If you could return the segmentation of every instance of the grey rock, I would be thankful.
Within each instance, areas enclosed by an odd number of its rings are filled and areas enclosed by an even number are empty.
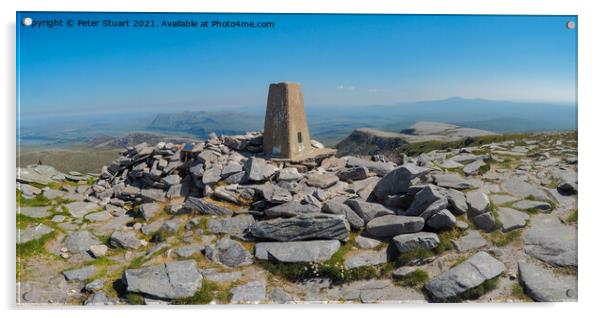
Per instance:
[[[47,188],[46,187],[43,191],[43,195],[46,199],[53,200],[57,198],[60,198],[67,194],[63,191]]]
[[[419,233],[404,234],[398,235],[393,238],[393,242],[400,253],[404,253],[420,249],[431,249],[436,247],[439,245],[440,241],[437,234],[428,232],[417,232]]]
[[[286,189],[279,186],[267,183],[261,187],[261,191],[263,196],[266,201],[275,204],[279,204],[289,202],[293,200],[291,193]]]
[[[468,212],[468,206],[465,195],[463,192],[453,189],[447,189],[445,195],[447,198],[452,212],[457,215],[461,215]]]
[[[393,170],[385,175],[376,185],[372,193],[380,200],[385,200],[388,195],[399,194],[403,194],[407,192],[413,179],[426,175],[430,170],[426,168],[416,166],[412,164],[405,164]]]
[[[288,167],[280,170],[277,179],[280,181],[285,181],[289,182],[290,181],[295,181],[300,179],[304,176],[298,172],[297,168],[292,167]]]
[[[103,210],[105,211],[96,212],[88,214],[84,216],[84,219],[89,221],[92,222],[103,222],[111,219],[114,217],[107,210]]]
[[[19,213],[31,218],[45,218],[51,215],[51,214],[48,207],[18,207],[17,209],[18,213]]]
[[[89,213],[99,209],[101,207],[95,203],[89,202],[73,202],[65,205],[71,215],[76,218],[80,218],[84,216]]]
[[[409,274],[417,270],[413,267],[400,267],[391,273],[393,278],[397,279],[401,279],[405,277]]]
[[[140,211],[142,214],[143,218],[147,221],[151,219],[156,213],[160,211],[160,205],[157,203],[145,203],[140,206]]]
[[[346,165],[350,167],[365,167],[371,172],[381,177],[385,176],[388,173],[392,171],[394,167],[391,163],[387,162],[383,162],[371,161],[355,157],[349,156],[347,159]]]
[[[189,245],[178,248],[175,251],[176,255],[180,257],[186,258],[194,256],[196,254],[201,253],[204,249],[204,247],[200,245],[195,244],[193,245]]]
[[[496,223],[495,218],[491,212],[487,212],[472,217],[472,218],[469,219],[474,223],[476,227],[483,230],[487,232],[491,232],[495,230],[496,228]]]
[[[285,263],[326,261],[330,259],[335,252],[340,248],[340,242],[337,240],[317,240],[313,241],[285,242],[260,242],[255,245],[255,258],[262,260],[274,260]]]
[[[452,241],[452,242],[456,249],[460,252],[465,252],[478,249],[488,245],[488,243],[481,235],[478,231],[474,230],[469,230],[467,234],[457,240]]]
[[[84,281],[88,278],[93,275],[96,270],[95,266],[91,265],[82,268],[65,271],[63,273],[64,276],[67,281]]]
[[[252,264],[253,260],[251,254],[238,242],[228,238],[223,238],[218,240],[215,245],[210,245],[205,248],[205,255],[214,262],[218,262],[231,267],[246,266]]]
[[[381,241],[363,236],[362,235],[358,235],[355,240],[356,244],[359,248],[366,249],[372,249],[380,245]]]
[[[265,181],[273,175],[274,175],[277,169],[274,165],[267,164],[265,160],[260,158],[252,157],[248,160],[247,160],[244,166],[244,170],[246,171],[246,176],[245,176],[247,180],[257,182],[261,181]]]
[[[32,198],[38,195],[42,192],[42,190],[38,188],[25,183],[17,183],[17,189],[21,192],[24,197],[28,198]]]
[[[237,271],[221,272],[214,268],[206,269],[201,271],[204,279],[207,280],[217,282],[222,282],[235,281],[241,279],[243,275],[242,271]]]
[[[108,248],[106,245],[102,244],[97,244],[99,245],[91,245],[89,248],[90,253],[96,258],[104,257],[106,254],[108,250]]]
[[[479,173],[480,168],[486,165],[486,164],[482,159],[478,159],[464,166],[463,171],[466,175],[475,175]]]
[[[208,222],[208,228],[212,234],[217,234],[241,235],[247,230],[249,226],[255,222],[253,216],[247,214],[243,214],[234,217],[221,219],[213,219]]]
[[[349,225],[343,218],[326,214],[317,213],[315,214],[306,214],[286,219],[281,218],[253,223],[249,228],[251,235],[257,238],[280,241],[298,241],[310,239],[332,239],[345,240],[349,235]]]
[[[435,185],[436,183],[439,187],[448,188],[459,190],[463,190],[470,189],[474,187],[472,183],[456,174],[445,174],[441,175],[434,175]]]
[[[126,269],[124,275],[124,281],[127,286],[127,291],[147,294],[156,297],[166,299],[174,299],[190,297],[202,286],[202,276],[199,272],[195,260],[186,260],[135,269]]]
[[[339,181],[339,179],[337,176],[330,174],[324,174],[314,173],[307,176],[307,180],[306,181],[307,185],[317,187],[324,189],[331,187]]]
[[[105,285],[104,281],[99,279],[97,279],[85,285],[84,289],[89,292],[98,291],[102,289]]]
[[[550,211],[552,210],[552,206],[550,203],[542,201],[521,200],[512,204],[512,207],[516,209],[525,210],[529,210],[534,209],[539,210],[544,212],[546,211]]]
[[[214,166],[204,171],[202,179],[203,184],[208,185],[212,185],[216,183],[220,180],[221,180],[222,171],[220,167],[218,166]]]
[[[502,226],[501,230],[504,232],[508,232],[516,229],[525,227],[528,219],[529,221],[529,215],[523,212],[518,211],[510,208],[498,208],[498,219]]]
[[[231,296],[230,303],[235,304],[255,304],[263,302],[266,300],[266,283],[263,281],[252,281],[248,283],[231,289]]]
[[[243,171],[243,167],[239,163],[234,161],[229,161],[223,169],[221,174],[221,178],[226,178],[236,173]]]
[[[472,217],[488,212],[490,203],[486,194],[480,191],[471,191],[466,194],[466,196],[468,207],[468,216]]]
[[[434,186],[429,184],[417,193],[409,208],[406,210],[405,215],[412,216],[416,216],[420,215],[432,204],[445,198],[445,205],[447,204],[447,200],[445,196]],[[441,207],[445,209],[445,206]]]
[[[65,245],[69,252],[74,253],[79,253],[88,251],[92,245],[97,245],[101,243],[100,241],[88,231],[79,231],[68,234],[65,240]]]
[[[492,202],[497,205],[501,205],[510,202],[518,200],[515,197],[507,195],[490,195],[489,197],[491,201]]]
[[[206,199],[192,197],[188,197],[188,198],[185,202],[185,206],[190,209],[198,212],[202,214],[221,216],[231,216],[234,212],[231,210],[205,200]]]
[[[424,226],[424,219],[420,217],[389,215],[377,217],[368,222],[366,228],[368,233],[376,237],[390,237],[401,234],[418,232],[422,230]]]
[[[269,294],[268,293],[268,298],[269,302],[279,304],[285,304],[293,302],[293,297],[289,294],[280,288],[276,287],[272,287]]]
[[[313,204],[304,204],[298,201],[293,201],[275,206],[265,210],[264,212],[266,216],[271,217],[291,217],[300,215],[313,213],[317,213],[321,211],[321,207],[317,206]]]
[[[447,271],[437,276],[426,284],[425,287],[436,300],[448,300],[458,296],[468,290],[477,287],[487,280],[493,279],[503,273],[506,269],[503,263],[494,258],[485,252],[478,252],[467,260]]]
[[[166,192],[160,189],[143,189],[140,191],[140,195],[145,202],[153,202],[155,201],[164,202],[166,198]]]
[[[108,297],[103,291],[97,291],[93,293],[84,301],[84,306],[104,306],[115,305],[115,302]]]
[[[351,168],[340,171],[336,174],[339,179],[343,181],[354,181],[361,180],[365,179],[369,177],[369,170],[365,167],[355,167]]]
[[[370,221],[376,217],[387,215],[395,215],[394,211],[382,205],[377,203],[367,202],[361,199],[350,199],[344,202],[360,217],[366,222]]]
[[[434,213],[427,221],[427,225],[431,228],[435,230],[449,229],[453,228],[456,222],[455,216],[447,209],[443,209]]]
[[[532,197],[534,200],[545,201],[552,199],[541,189],[524,181],[518,177],[512,177],[505,180],[502,184],[502,186],[505,191],[518,198],[523,198]]]
[[[450,169],[461,168],[465,166],[453,160],[446,160],[439,164],[439,166],[445,169]]]
[[[359,251],[350,255],[346,255],[345,259],[344,264],[346,268],[351,269],[364,266],[374,266],[386,263],[387,261],[387,250],[388,249],[384,248],[377,251],[373,250],[367,250]]]
[[[541,302],[552,302],[577,301],[577,279],[575,276],[561,275],[557,275],[550,271],[538,266],[522,261],[518,263],[519,279],[527,294],[536,301]]]
[[[136,236],[135,232],[130,230],[129,231],[117,230],[112,233],[109,242],[110,245],[116,247],[130,249],[137,249],[141,247],[142,243]]]
[[[555,216],[547,215],[539,215],[531,218],[531,227],[526,230],[523,236],[525,253],[553,265],[560,266],[577,266],[577,231],[574,227],[562,224]]]
[[[22,230],[18,230],[18,239],[17,244],[23,244],[35,240],[37,240],[48,234],[53,232],[53,229],[43,224],[39,224],[34,226],[30,226]]]

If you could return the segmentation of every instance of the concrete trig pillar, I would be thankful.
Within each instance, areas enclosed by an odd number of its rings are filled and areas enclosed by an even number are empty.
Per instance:
[[[303,96],[301,92],[301,85],[297,83],[284,82],[270,84],[264,127],[263,144],[264,152],[270,156],[277,158],[289,159],[293,159],[308,153],[312,150],[310,137],[304,105]]]

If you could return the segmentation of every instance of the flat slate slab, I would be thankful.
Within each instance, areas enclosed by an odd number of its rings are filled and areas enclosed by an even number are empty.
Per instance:
[[[35,240],[40,239],[41,237],[54,231],[53,229],[43,224],[39,224],[35,226],[30,226],[23,230],[18,230],[18,239],[17,243],[20,244],[26,243]]]
[[[522,198],[531,197],[537,200],[543,201],[551,199],[542,189],[524,181],[518,177],[511,177],[503,182],[502,186],[505,191],[518,198]]]
[[[422,230],[424,226],[424,219],[420,217],[405,216],[389,215],[377,217],[367,223],[367,232],[376,237],[390,237],[401,234],[418,232]]]
[[[290,263],[303,262],[324,261],[329,260],[332,256],[340,247],[340,242],[337,240],[318,240],[314,241],[284,242],[267,242],[257,243],[255,246],[255,258],[262,260],[268,260],[273,259],[280,262]]]
[[[387,261],[387,248],[383,248],[377,251],[373,250],[363,250],[346,257],[344,264],[346,268],[350,269],[365,266],[373,266],[386,263]]]
[[[95,203],[89,202],[73,202],[65,205],[71,215],[76,218],[80,218],[91,212],[92,212],[100,208],[100,206]]]
[[[426,284],[425,287],[436,300],[446,300],[454,298],[471,289],[477,287],[487,280],[494,278],[503,273],[506,269],[505,265],[487,253],[485,252],[479,252],[467,260],[445,272],[437,276]]]
[[[547,263],[558,266],[577,266],[577,228],[562,224],[557,217],[550,215],[539,215],[531,218],[531,227],[525,231],[524,238],[524,248],[526,253]]]
[[[124,281],[127,286],[127,291],[131,292],[142,293],[160,298],[169,299],[174,299],[190,297],[202,286],[202,275],[197,269],[197,263],[193,260],[186,260],[135,269],[126,269],[124,275]]]
[[[19,213],[28,217],[35,218],[44,218],[50,216],[51,214],[49,211],[48,207],[19,207],[18,210]]]
[[[541,302],[556,302],[577,301],[577,276],[556,275],[551,271],[535,265],[523,261],[518,263],[519,279],[527,294],[536,301]]]
[[[260,303],[266,300],[266,281],[252,281],[248,283],[234,288],[230,291],[232,296],[230,302],[230,303],[235,304],[255,304]]]
[[[498,208],[498,220],[502,223],[502,232],[507,232],[511,231],[515,229],[522,228],[526,226],[527,220],[529,220],[529,214],[522,212],[509,208]]]

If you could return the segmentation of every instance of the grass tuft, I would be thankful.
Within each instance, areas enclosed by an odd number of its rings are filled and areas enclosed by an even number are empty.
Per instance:
[[[429,277],[428,273],[422,270],[418,269],[416,269],[416,270],[404,276],[400,279],[400,283],[402,286],[411,287],[421,287],[428,281]]]

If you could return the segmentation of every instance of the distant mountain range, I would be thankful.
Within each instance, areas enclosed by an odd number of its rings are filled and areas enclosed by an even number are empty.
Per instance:
[[[468,99],[455,97],[443,100],[398,103],[394,105],[340,106],[323,106],[305,105],[312,137],[330,146],[334,145],[349,135],[357,128],[369,128],[392,132],[400,132],[416,122],[423,121],[445,122],[463,127],[486,130],[500,133],[573,130],[577,128],[577,106],[556,104],[496,101],[480,99]],[[196,138],[206,138],[209,133],[232,135],[263,129],[265,106],[252,106],[210,111],[188,111],[160,113],[137,113],[125,116],[112,114],[90,116],[74,118],[47,118],[32,120],[27,117],[21,117],[21,142],[60,143],[87,143],[93,140],[111,139],[104,136],[121,137],[133,131],[150,132]]]

